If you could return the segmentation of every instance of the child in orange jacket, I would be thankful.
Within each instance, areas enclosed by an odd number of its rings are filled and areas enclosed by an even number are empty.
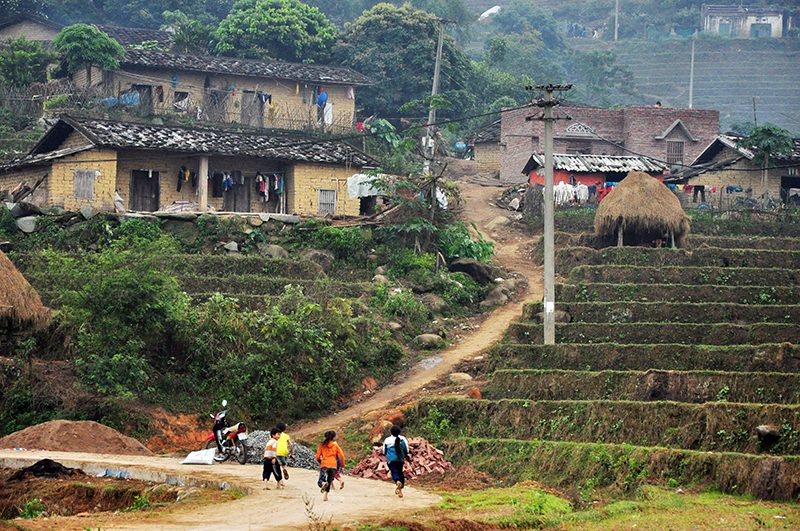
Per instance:
[[[327,501],[330,488],[338,468],[337,460],[344,465],[345,459],[343,451],[335,441],[336,435],[335,431],[327,431],[324,435],[324,440],[319,446],[316,453],[316,459],[320,464],[320,473],[318,483],[320,490],[324,495],[323,501]]]

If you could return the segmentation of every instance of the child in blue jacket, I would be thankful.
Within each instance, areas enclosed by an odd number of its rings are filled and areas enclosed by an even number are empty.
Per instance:
[[[391,428],[391,436],[387,437],[383,444],[383,452],[387,459],[387,463],[396,486],[395,494],[399,497],[403,498],[403,489],[405,485],[405,479],[403,469],[405,460],[409,453],[409,446],[406,438],[400,435],[402,429],[396,425]]]

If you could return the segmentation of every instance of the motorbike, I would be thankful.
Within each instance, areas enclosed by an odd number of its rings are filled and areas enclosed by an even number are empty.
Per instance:
[[[228,424],[227,415],[228,411],[225,409],[211,416],[214,420],[211,433],[206,440],[206,449],[215,448],[216,452],[214,458],[218,462],[223,462],[231,458],[235,458],[242,465],[246,464],[247,460],[247,450],[246,446],[247,436],[247,428],[244,423],[238,422],[232,425]],[[223,409],[227,406],[227,400],[223,400],[222,405]]]

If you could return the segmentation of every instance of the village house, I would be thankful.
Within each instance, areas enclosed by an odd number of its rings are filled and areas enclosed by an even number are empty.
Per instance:
[[[51,43],[64,26],[50,20],[30,14],[19,14],[0,21],[0,43],[21,37],[43,43]],[[97,28],[112,37],[124,46],[138,45],[147,42],[156,42],[159,46],[168,47],[171,43],[171,36],[169,32],[147,28],[132,28],[109,25],[92,24]]]
[[[569,155],[633,155],[649,157],[677,168],[688,166],[719,133],[719,112],[715,110],[687,109],[656,107],[629,107],[615,109],[565,105],[557,107],[555,113],[558,118],[554,124],[554,152]],[[544,123],[538,119],[542,110],[532,105],[527,107],[502,112],[499,145],[501,152],[499,171],[501,181],[522,182],[528,178],[522,171],[532,154],[544,152]]]
[[[499,119],[493,121],[477,131],[470,139],[474,147],[474,159],[477,164],[478,172],[484,174],[497,174],[501,159],[500,134],[501,123]]]
[[[704,32],[725,37],[744,39],[749,38],[781,38],[783,31],[783,12],[781,8],[776,6],[762,7],[749,7],[741,5],[703,5],[702,10],[703,28]]]
[[[318,129],[333,130],[352,130],[355,124],[355,106],[356,88],[370,83],[366,77],[348,68],[269,61],[258,61],[224,57],[199,56],[167,52],[127,49],[118,70],[104,71],[97,68],[76,72],[72,80],[80,87],[96,89],[108,107],[122,107],[140,116],[168,114],[195,120],[223,123],[236,123],[256,127],[302,130]]]
[[[58,206],[67,210],[76,210],[86,206],[108,211],[123,209],[150,212],[186,205],[194,211],[203,203],[218,211],[358,216],[361,200],[348,198],[347,179],[364,167],[373,166],[376,161],[343,141],[317,139],[302,133],[216,127],[181,127],[62,116],[40,140],[27,156],[0,167],[0,193],[11,191],[23,182],[35,191],[27,200],[42,207]]]
[[[759,203],[765,191],[763,184],[763,172],[761,164],[755,160],[756,151],[740,145],[741,137],[730,134],[717,136],[697,157],[681,182],[692,188],[692,196],[698,195],[694,191],[699,188],[701,198],[712,205],[722,208],[728,208],[738,206],[753,206]],[[770,198],[780,203],[800,206],[800,139],[795,139],[795,150],[789,156],[770,158],[767,176],[767,190]]]

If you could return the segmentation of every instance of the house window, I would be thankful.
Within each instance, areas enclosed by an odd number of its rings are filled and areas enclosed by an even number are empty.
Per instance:
[[[684,156],[684,141],[667,141],[666,144],[667,150],[666,157],[666,161],[668,165],[679,165],[683,164]]]
[[[184,91],[175,91],[173,101],[173,108],[177,111],[187,111],[190,103],[189,97],[189,93]]]
[[[568,141],[566,148],[566,154],[591,154],[591,142],[587,141]]]
[[[751,25],[750,30],[750,34],[751,38],[768,38],[772,36],[772,28],[771,24],[760,23],[756,23]]]
[[[800,168],[798,167],[792,167],[788,168],[788,175],[792,176],[796,176],[800,175]]]
[[[74,172],[73,182],[74,186],[73,192],[76,199],[88,199],[90,200],[94,198],[94,191],[95,179],[97,174],[96,170],[75,169]]]
[[[336,198],[336,190],[330,189],[320,189],[318,192],[318,213],[321,215],[335,214]]]

